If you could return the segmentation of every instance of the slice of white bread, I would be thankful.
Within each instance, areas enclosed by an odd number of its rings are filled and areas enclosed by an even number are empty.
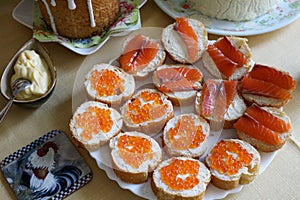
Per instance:
[[[136,36],[140,36],[145,39],[143,43],[144,44],[152,42],[157,44],[158,51],[151,61],[150,60],[142,70],[138,69],[130,70],[125,70],[126,72],[131,74],[136,78],[143,78],[145,77],[152,72],[159,66],[163,64],[166,58],[166,53],[161,43],[157,40],[149,37],[142,34],[138,34],[134,35],[130,35],[124,42],[122,48],[122,54],[119,59],[120,67],[122,68],[126,68],[125,63],[123,64],[121,60],[122,60],[121,56],[126,56],[126,54],[132,51],[136,51],[134,57],[132,57],[130,62],[134,63],[136,59],[143,59],[139,57],[139,55],[143,56],[143,54],[148,54],[141,51],[143,51],[143,50],[141,46],[137,46],[136,44],[129,47],[129,45],[132,41],[135,42],[135,38]]]
[[[211,178],[210,172],[207,168],[203,163],[196,159],[184,157],[173,157],[163,161],[153,172],[151,185],[154,192],[159,200],[171,199],[194,200],[198,200],[202,199],[204,195]]]
[[[153,171],[162,160],[162,151],[158,143],[154,139],[147,135],[143,133],[137,132],[127,132],[119,134],[115,137],[111,139],[109,145],[111,149],[111,154],[113,163],[113,167],[116,174],[120,179],[126,182],[133,183],[141,183],[147,181],[149,173],[153,172]]]
[[[223,139],[214,145],[210,152],[206,158],[206,164],[210,170],[212,176],[211,183],[217,187],[222,189],[229,190],[235,188],[240,185],[248,184],[254,180],[259,173],[259,170],[261,158],[259,152],[252,146],[248,143],[244,141],[236,139]]]
[[[174,112],[172,103],[167,98],[164,94],[160,92],[155,89],[150,89],[146,88],[139,91],[120,108],[121,113],[123,117],[125,128],[129,131],[136,131],[145,133],[149,135],[154,135],[161,131],[167,121],[174,116]]]
[[[248,110],[245,114],[245,116],[255,120],[259,124],[260,124],[269,131],[274,131],[274,135],[265,135],[263,130],[257,133],[255,129],[252,130],[250,125],[248,125],[249,129],[251,135],[244,132],[235,124],[233,125],[237,130],[237,137],[249,143],[255,147],[260,151],[268,152],[272,152],[282,148],[283,146],[292,134],[292,130],[291,121],[289,117],[285,112],[280,109],[273,107],[260,107],[256,106],[256,107],[268,112],[270,116],[271,115],[281,120],[286,124],[281,125],[282,132],[275,128],[275,126],[279,126],[279,122],[275,121],[271,116],[269,119],[268,115],[263,114],[263,122],[260,122],[248,113]],[[261,123],[269,124],[269,128]],[[268,137],[271,137],[271,141],[265,139]],[[236,123],[240,123],[241,117]],[[260,135],[264,136],[261,140]],[[259,125],[253,125],[256,127]],[[283,130],[282,128],[286,128]],[[254,106],[256,105],[251,105]]]
[[[163,137],[163,144],[164,148],[169,155],[173,157],[174,156],[183,156],[196,158],[201,156],[206,150],[208,145],[207,138],[209,135],[210,127],[206,120],[199,116],[193,113],[188,114],[184,114],[178,115],[169,120],[166,125],[164,129],[162,139]]]
[[[237,91],[233,99],[227,109],[224,115],[224,123],[223,128],[226,129],[232,128],[233,123],[240,117],[243,115],[246,110],[246,105],[243,99],[239,94]],[[202,101],[201,95],[202,97],[202,91],[198,92],[197,92],[196,96],[195,105],[195,112],[204,118],[208,121],[215,120],[216,116],[215,115],[205,116],[202,113],[201,109],[202,105],[200,104],[204,103]],[[222,99],[217,100],[213,105],[215,109],[219,109],[218,108],[218,105],[220,109],[224,109],[223,106],[226,106],[224,102],[225,98],[224,94],[220,95]],[[214,81],[221,82],[222,80],[217,79]],[[216,114],[219,111],[215,110]]]
[[[121,130],[123,123],[122,117],[119,112],[112,108],[110,108],[105,104],[100,102],[92,101],[87,101],[80,105],[76,110],[71,120],[69,125],[72,136],[78,143],[87,149],[91,151],[97,150],[102,145],[109,141],[112,137],[118,134]]]
[[[207,50],[204,51],[202,56],[202,60],[204,67],[208,70],[210,74],[217,78],[221,78],[231,80],[238,80],[242,78],[244,74],[245,74],[250,71],[254,64],[253,60],[252,59],[252,54],[250,49],[247,43],[247,39],[245,38],[230,36],[232,37],[227,37],[235,48],[237,49],[245,55],[247,59],[247,63],[241,67],[237,68],[234,72],[230,77],[226,77],[222,74],[221,74],[214,61],[209,54]],[[221,39],[223,38],[219,38],[217,41]]]
[[[91,70],[86,74],[84,85],[89,99],[103,102],[112,106],[113,107],[117,107],[125,101],[129,99],[133,95],[135,88],[135,82],[133,76],[127,73],[120,68],[106,63],[100,63],[102,64],[97,64],[93,66]]]
[[[255,103],[261,106],[268,106],[280,108],[289,102],[292,98],[292,93],[296,87],[296,80],[287,72],[279,69],[275,67],[259,64],[256,63],[250,72],[245,75],[241,81],[240,86],[241,93],[247,104]],[[259,86],[251,86],[254,87],[253,91],[247,91],[249,88],[249,84],[250,83],[246,84],[250,80],[255,81],[262,82],[267,86],[260,91],[257,87]],[[272,97],[272,94],[284,94],[285,98],[275,98],[275,96]],[[244,90],[244,83],[248,88]],[[268,87],[268,90],[265,89]],[[253,85],[255,84],[250,84]]]
[[[163,83],[162,82],[157,74],[159,70],[172,69],[185,67],[183,68],[197,70],[199,74],[201,76],[197,81],[191,80],[187,77],[188,72],[183,72],[186,74],[180,74],[179,71],[177,76],[176,74],[176,77],[172,77],[171,76],[169,80],[165,80],[166,82],[170,82],[175,84],[179,84],[174,80],[177,78],[179,82],[183,80],[182,79],[178,79],[179,76],[186,77],[184,78],[186,82],[191,81],[193,81],[193,88],[191,89],[185,89],[176,91],[168,92],[160,91],[163,92],[172,101],[173,105],[179,106],[182,105],[186,105],[190,104],[195,101],[196,93],[198,91],[202,88],[202,84],[203,78],[202,72],[196,67],[192,65],[177,65],[179,64],[171,65],[165,64],[160,66],[154,71],[152,79],[155,86],[159,91]]]
[[[198,42],[197,59],[193,60],[190,60],[187,48],[187,46],[182,38],[179,33],[175,30],[177,25],[176,22],[165,27],[162,34],[162,41],[163,45],[168,53],[172,59],[180,63],[185,63],[189,64],[194,63],[201,58],[203,52],[206,48],[208,43],[208,38],[206,29],[204,25],[199,21],[191,18],[187,18],[189,26],[191,26],[196,35]]]

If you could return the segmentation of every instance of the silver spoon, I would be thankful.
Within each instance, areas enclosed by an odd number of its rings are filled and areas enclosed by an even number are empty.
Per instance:
[[[13,102],[19,92],[26,89],[27,88],[31,85],[31,82],[29,80],[25,79],[17,79],[12,83],[11,87],[12,91],[12,96],[9,101],[3,109],[1,110],[0,115],[0,123],[2,122],[8,111],[12,105]]]

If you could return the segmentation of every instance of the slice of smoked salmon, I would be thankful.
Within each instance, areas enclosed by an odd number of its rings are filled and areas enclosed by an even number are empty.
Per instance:
[[[287,100],[292,98],[291,93],[287,90],[280,87],[272,83],[255,79],[250,77],[244,76],[242,80],[240,85],[242,93],[247,93],[264,96],[267,97],[275,98],[276,99]]]
[[[226,80],[222,81],[222,82],[224,86],[226,98],[226,107],[227,109],[233,100],[237,92],[238,82],[239,81],[233,81]]]
[[[229,78],[235,71],[238,66],[238,64],[231,60],[222,53],[216,46],[212,45],[208,45],[207,51],[214,62],[216,66],[222,75],[223,75],[227,78]]]
[[[237,63],[237,67],[241,67],[246,64],[248,59],[247,58],[243,53],[234,46],[228,38],[229,37],[224,37],[213,44],[215,45],[214,46],[218,48],[225,56],[234,62]]]
[[[120,56],[119,60],[121,68],[122,68],[127,72],[131,74],[137,73],[138,72],[142,70],[153,60],[157,53],[159,49],[159,43],[153,40],[150,40],[146,37],[140,34],[138,35],[137,35],[130,41],[128,43],[123,54]]]
[[[157,70],[154,72],[156,76],[159,80],[160,82],[160,86],[158,89],[163,92],[169,93],[170,92],[180,91],[195,90],[200,90],[201,88],[201,84],[203,76],[200,70],[186,66],[183,66],[179,67],[170,67]],[[199,85],[194,83],[199,82]]]
[[[266,127],[251,117],[246,115],[243,115],[242,117],[238,119],[238,121],[234,124],[234,128],[253,138],[257,139],[271,145],[275,145],[279,144],[283,142],[278,133]]]
[[[293,78],[293,77],[289,75],[289,74],[276,69],[275,68],[259,64],[255,64],[251,72],[248,73],[249,76],[255,79],[261,80],[273,83],[274,84],[287,90],[294,90],[296,86],[296,82]]]
[[[203,75],[202,75],[201,71],[195,68],[191,68],[186,66],[182,66],[180,67],[173,67],[160,69],[155,72],[158,77],[163,80],[169,81],[170,80],[179,80],[185,78],[189,80],[197,80],[202,79]]]
[[[190,62],[192,63],[198,60],[199,59],[199,55],[198,51],[199,51],[198,39],[196,34],[192,26],[189,25],[188,19],[184,17],[179,17],[181,18],[176,18],[176,25],[174,26],[174,30],[176,30],[179,34],[180,36],[183,40],[186,45],[189,57],[190,57]]]
[[[211,79],[207,80],[203,87],[202,91],[201,100],[201,114],[206,117],[208,117],[214,115],[219,119],[223,119],[224,115],[226,112],[229,106],[233,100],[235,95],[237,91],[237,87],[238,83],[237,81],[219,80],[216,80]],[[223,98],[221,99],[216,99],[218,98]],[[224,100],[225,97],[225,102]]]
[[[287,132],[291,130],[291,125],[289,122],[285,122],[285,121],[277,117],[265,110],[254,104],[249,107],[248,108],[246,114],[250,116],[263,125],[268,128],[276,132],[281,133]]]

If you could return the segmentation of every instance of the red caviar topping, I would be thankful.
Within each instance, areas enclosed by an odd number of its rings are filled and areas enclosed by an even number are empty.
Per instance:
[[[136,136],[122,135],[119,139],[118,145],[119,153],[123,160],[128,164],[135,168],[137,168],[146,160],[152,159],[153,155],[151,140],[150,142],[148,139]]]
[[[110,131],[113,124],[113,121],[110,115],[111,113],[110,109],[105,109],[94,106],[88,108],[87,111],[77,115],[76,122],[76,128],[82,128],[83,132],[81,133],[81,137],[86,141],[88,141],[92,139],[92,135],[94,135],[98,134],[100,130],[105,133],[109,132]]]
[[[199,146],[201,142],[203,142],[205,138],[205,134],[203,133],[202,128],[201,126],[196,126],[195,124],[195,120],[192,118],[188,116],[182,116],[174,128],[171,128],[168,133],[168,136],[170,141],[175,149],[182,150],[189,148],[195,148]]]
[[[251,154],[238,143],[236,142],[231,141],[227,141],[227,142],[222,140],[213,148],[210,159],[211,163],[211,168],[212,168],[218,171],[219,173],[224,174],[233,175],[237,173],[239,169],[246,165],[249,165],[253,158],[253,154]]]
[[[92,75],[90,80],[91,80],[92,87],[96,90],[98,95],[101,96],[110,96],[117,95],[121,94],[124,90],[124,80],[114,72],[110,70],[106,69],[103,70],[99,71],[96,71],[98,70],[93,71]]]
[[[162,116],[166,113],[167,105],[166,106],[161,98],[160,94],[146,91],[143,91],[140,95],[140,97],[138,98],[133,99],[128,105],[128,112],[129,116],[132,121],[133,122],[137,124],[154,119],[156,119]]]
[[[196,161],[190,160],[183,160],[177,159],[173,161],[168,165],[160,169],[161,177],[162,182],[163,182],[168,185],[169,188],[176,190],[186,190],[191,189],[196,186],[199,182],[199,180],[197,177],[200,168],[200,164]]]

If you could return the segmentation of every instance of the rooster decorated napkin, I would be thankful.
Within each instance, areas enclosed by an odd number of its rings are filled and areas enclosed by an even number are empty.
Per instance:
[[[65,133],[59,130],[53,130],[4,159],[1,163],[1,168],[4,176],[11,187],[14,191],[18,199],[26,200],[29,199],[62,199],[78,189],[90,181],[92,177],[92,173],[89,167],[65,134]]]

